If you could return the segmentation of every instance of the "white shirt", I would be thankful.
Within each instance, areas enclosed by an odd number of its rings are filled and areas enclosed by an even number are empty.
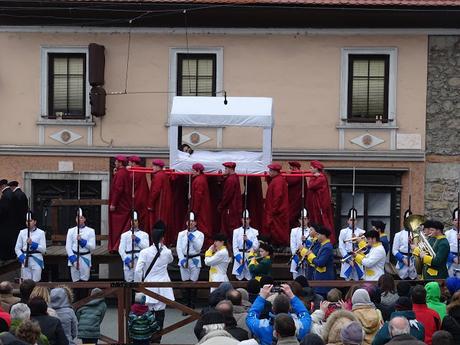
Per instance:
[[[347,227],[348,228],[345,228],[340,231],[339,240],[339,250],[341,254],[342,257],[345,257],[348,253],[353,251],[353,244],[351,241],[345,242],[343,241],[347,240],[351,239],[351,238],[363,235],[366,231],[357,227],[356,227],[353,234],[352,229]]]
[[[41,253],[30,254],[29,259],[29,264],[31,260],[30,256],[33,256],[42,261],[43,261],[43,255],[46,251],[46,241],[45,232],[38,228],[34,228],[36,229],[30,231],[30,237],[32,241],[38,244],[38,247],[33,251],[37,251]],[[19,232],[17,240],[15,247],[15,252],[18,258],[22,254],[26,255],[27,247],[28,231],[27,227]],[[29,245],[29,250],[32,250]]]
[[[386,251],[381,243],[377,243],[377,244],[371,247],[368,254],[363,258],[362,263],[364,267],[364,280],[373,281],[377,281],[385,272]]]
[[[400,252],[404,255],[407,255],[408,251],[408,231],[404,229],[402,229],[402,230],[395,234],[394,236],[392,248],[392,253],[395,257],[398,252]]]
[[[95,230],[89,227],[85,226],[80,229],[80,234],[81,238],[87,241],[85,248],[81,246],[77,243],[77,235],[78,237],[77,227],[75,227],[68,229],[66,241],[66,251],[68,256],[76,255],[78,245],[79,247],[80,254],[89,252],[89,254],[85,254],[85,258],[91,259],[91,252],[95,249],[96,245],[95,236]]]
[[[118,251],[123,262],[127,256],[131,257],[131,253],[127,254],[126,252],[132,251],[132,246],[133,242],[131,236],[133,231],[129,230],[121,234],[120,242]],[[145,232],[139,229],[135,229],[134,233],[136,237],[140,239],[140,240],[137,244],[134,240],[134,250],[141,250],[149,247],[149,235]],[[135,261],[139,257],[139,253],[135,253],[134,255]]]
[[[449,242],[450,248],[450,252],[457,253],[458,251],[458,243],[457,230],[453,228],[446,231],[445,234],[446,237]]]
[[[221,282],[228,281],[227,270],[230,260],[228,252],[225,246],[210,256],[210,251],[208,250],[205,257],[205,265],[210,266],[209,277],[209,282]]]
[[[234,256],[235,256],[239,253],[242,255],[244,230],[242,226],[238,228],[233,230],[233,239],[232,244]],[[252,247],[246,247],[246,253],[252,250],[254,251],[258,250],[259,246],[259,242],[257,238],[259,231],[251,227],[246,229],[246,235],[248,240],[252,242]]]
[[[181,231],[178,235],[176,247],[176,251],[178,256],[178,266],[181,266],[181,261],[186,258],[187,252],[187,245],[189,248],[189,254],[188,267],[194,266],[192,259],[197,259],[199,262],[196,267],[202,267],[200,255],[204,240],[204,235],[201,231],[197,230],[192,231],[194,238],[192,241],[188,242],[188,229],[185,230]],[[190,258],[190,256],[194,256],[199,255],[194,258]]]
[[[302,238],[302,227],[298,227],[291,229],[290,238],[290,243],[291,255],[295,255],[300,245],[303,245]],[[304,227],[303,233],[304,231],[304,237],[307,238],[309,237],[310,229],[309,227]]]

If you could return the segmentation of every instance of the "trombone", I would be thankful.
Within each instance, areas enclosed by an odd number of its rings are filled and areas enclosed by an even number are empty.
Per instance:
[[[367,246],[364,246],[352,252],[352,254],[357,254],[366,249],[367,249]],[[345,263],[347,261],[352,257],[354,256],[352,255],[347,255],[347,256],[341,259],[341,263]]]
[[[346,243],[351,242],[355,243],[359,243],[360,241],[365,240],[365,236],[363,233],[363,235],[350,238],[351,239],[347,239],[342,242]]]

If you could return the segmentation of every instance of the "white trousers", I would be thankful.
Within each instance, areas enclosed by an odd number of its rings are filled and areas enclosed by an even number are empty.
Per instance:
[[[29,263],[28,267],[21,267],[21,279],[25,280],[26,279],[31,279],[36,282],[38,282],[41,280],[42,268],[39,266],[33,266]]]
[[[71,276],[73,282],[80,281],[88,281],[90,277],[90,267],[89,267],[84,263],[80,262],[79,269],[78,271],[76,268],[74,263],[70,268]]]
[[[241,274],[235,276],[238,280],[242,280],[244,279],[248,280],[252,279],[251,273],[250,273],[248,268],[246,264]]]
[[[307,268],[302,269],[301,267],[299,270],[295,272],[291,272],[293,277],[293,281],[294,280],[299,276],[302,276],[307,277]]]
[[[200,272],[201,267],[191,266],[188,268],[186,268],[180,267],[180,272],[182,281],[192,281],[194,282],[198,280]]]

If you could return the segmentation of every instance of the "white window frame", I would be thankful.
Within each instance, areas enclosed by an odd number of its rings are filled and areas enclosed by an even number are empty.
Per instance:
[[[89,65],[88,46],[41,46],[41,77],[40,81],[41,85],[40,89],[41,94],[40,99],[40,112],[38,120],[39,124],[60,124],[64,123],[69,124],[78,124],[90,122],[92,121],[91,112],[89,94],[91,87],[89,83]],[[85,107],[85,119],[64,119],[60,118],[54,119],[48,119],[48,93],[49,89],[48,80],[48,53],[61,53],[65,54],[72,53],[86,54],[86,84]]]
[[[349,47],[341,49],[341,72],[340,95],[340,124],[355,128],[371,127],[375,127],[377,123],[348,123],[348,91],[349,55],[389,55],[389,73],[388,96],[388,123],[383,123],[379,126],[386,127],[396,127],[396,102],[397,80],[397,63],[398,49],[395,47]]]

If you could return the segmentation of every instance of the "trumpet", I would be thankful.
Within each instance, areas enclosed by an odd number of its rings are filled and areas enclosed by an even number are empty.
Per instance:
[[[361,236],[352,237],[352,238],[344,240],[344,243],[352,242],[357,243],[361,241],[362,240],[366,240],[365,235],[361,235]]]
[[[366,249],[367,249],[367,246],[363,246],[365,247],[362,247],[352,252],[353,254],[357,254]],[[341,259],[341,263],[344,263],[349,260],[352,255],[347,255],[347,256]]]

